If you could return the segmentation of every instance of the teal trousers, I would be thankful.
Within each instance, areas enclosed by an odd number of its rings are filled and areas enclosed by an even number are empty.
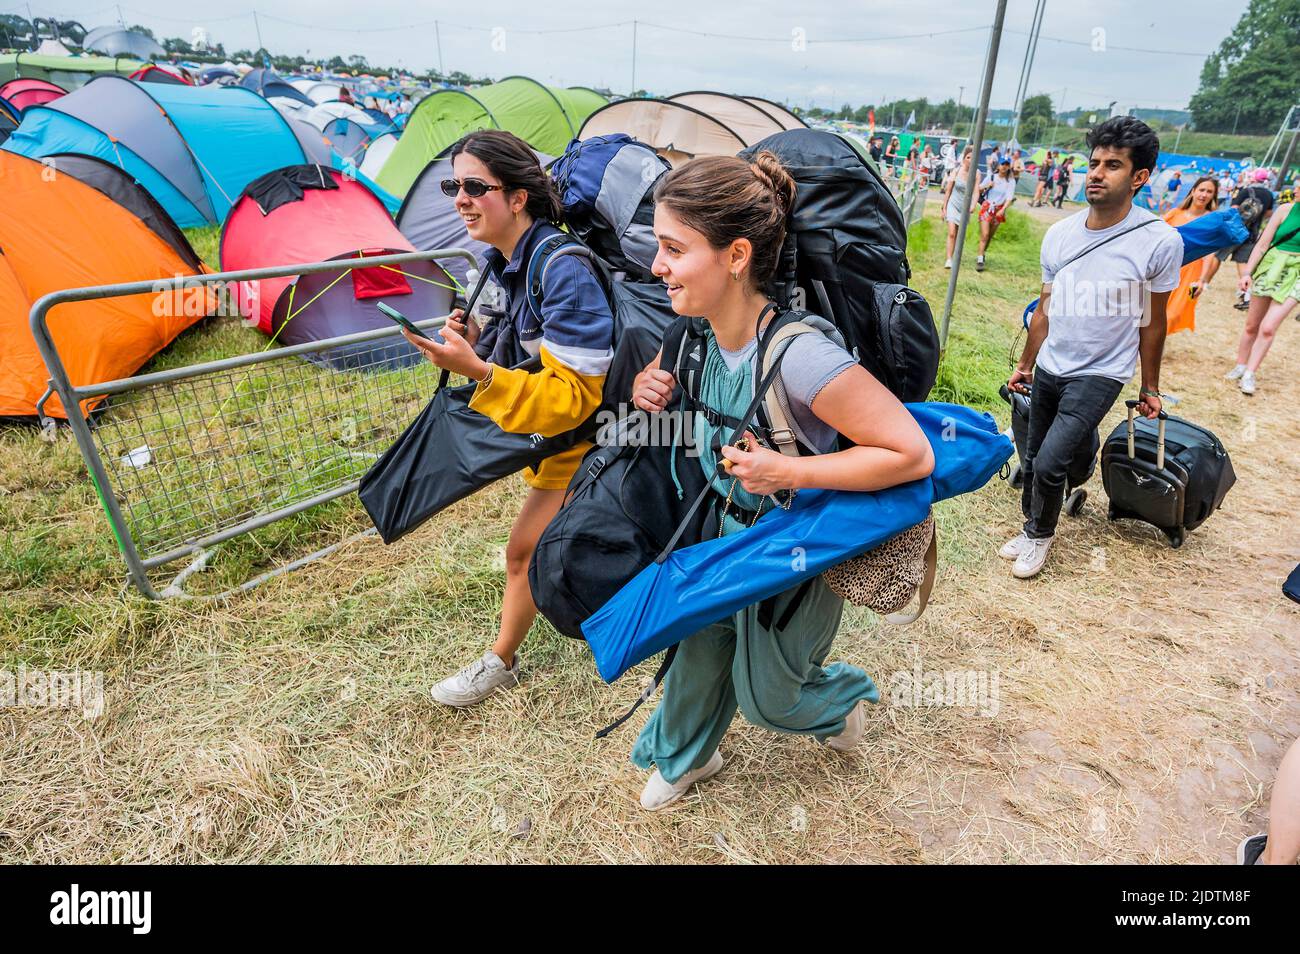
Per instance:
[[[758,605],[753,605],[684,639],[664,683],[662,700],[642,730],[631,753],[632,763],[645,770],[655,765],[670,784],[709,760],[738,709],[750,723],[773,731],[827,738],[843,731],[846,717],[859,700],[878,701],[880,693],[863,670],[842,662],[823,667],[841,618],[844,603],[817,577],[784,630],[768,630],[758,623]],[[779,595],[772,617],[774,628],[798,588]]]

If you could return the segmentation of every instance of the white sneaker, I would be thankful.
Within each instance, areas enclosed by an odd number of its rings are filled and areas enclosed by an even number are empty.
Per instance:
[[[953,266],[953,260],[949,257],[945,262],[944,269],[951,269]]]
[[[1030,541],[1023,531],[1002,546],[998,553],[1001,558],[1008,560],[1016,560],[1022,553]]]
[[[676,801],[694,784],[705,781],[717,774],[723,767],[724,761],[719,751],[715,750],[707,763],[700,768],[688,772],[674,783],[667,783],[657,768],[653,771],[640,796],[641,807],[648,811],[659,811]]]
[[[1247,369],[1245,365],[1238,364],[1224,376],[1226,380],[1233,381],[1239,380]]]
[[[1043,568],[1054,539],[1054,535],[1044,538],[1026,538],[1027,542],[1012,567],[1012,572],[1015,577],[1022,579],[1027,579],[1037,575]]]
[[[1248,371],[1244,371],[1241,377],[1239,387],[1241,392],[1247,396],[1256,394],[1256,384],[1255,373]]]
[[[864,699],[857,702],[846,718],[845,727],[840,733],[825,740],[825,744],[830,748],[838,752],[845,753],[851,751],[860,742],[865,730],[865,707],[868,703]]]
[[[512,666],[507,668],[504,663],[492,650],[488,650],[482,657],[431,688],[430,695],[436,701],[447,706],[464,707],[478,703],[503,686],[513,686],[519,683],[520,658],[517,652]]]

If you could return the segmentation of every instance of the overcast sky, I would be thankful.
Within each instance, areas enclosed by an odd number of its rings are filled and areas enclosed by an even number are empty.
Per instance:
[[[637,18],[635,85],[662,94],[700,88],[762,96],[804,106],[871,102],[900,97],[955,98],[964,85],[963,103],[974,102],[996,3],[990,0],[958,4],[952,0],[873,0],[859,3],[744,0],[713,4],[694,0],[658,0],[656,4],[618,0],[593,3],[486,0],[458,4],[411,0],[256,0],[263,45],[274,52],[322,57],[359,53],[374,62],[416,69],[438,68],[439,53],[433,20],[440,22],[442,68],[499,77],[519,72],[556,85],[604,86],[625,93],[633,84],[633,18]],[[1196,89],[1203,60],[1235,25],[1248,0],[1161,0],[1145,4],[1124,0],[1092,0],[1087,4],[1048,0],[1029,93],[1049,92],[1057,109],[1118,103],[1117,107],[1183,108]],[[127,23],[142,23],[161,36],[188,36],[197,25],[231,51],[258,46],[252,5],[135,0],[120,6]],[[1034,0],[1010,0],[992,96],[993,108],[1011,107],[1033,16]],[[117,20],[116,8],[99,0],[59,0],[51,6],[32,0],[34,14],[77,18],[87,29]]]

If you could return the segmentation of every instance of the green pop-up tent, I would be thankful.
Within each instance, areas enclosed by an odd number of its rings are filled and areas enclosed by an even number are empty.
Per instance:
[[[404,196],[423,168],[464,134],[479,129],[504,129],[515,133],[540,152],[559,156],[592,112],[607,104],[604,97],[592,90],[580,87],[564,88],[547,87],[527,77],[508,77],[500,82],[472,90],[450,89],[436,91],[419,101],[394,149],[375,179],[379,185],[395,195]]]
[[[0,83],[19,77],[35,78],[50,81],[69,91],[76,89],[96,76],[106,73],[129,75],[148,64],[132,58],[124,57],[89,56],[56,56],[25,52],[0,54]]]

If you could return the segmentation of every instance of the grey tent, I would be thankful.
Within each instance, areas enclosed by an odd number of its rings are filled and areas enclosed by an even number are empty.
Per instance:
[[[302,148],[308,162],[328,166],[332,165],[329,146],[320,130],[303,120],[290,116],[285,116],[286,121]]]
[[[395,217],[398,230],[419,250],[455,247],[463,248],[475,254],[481,272],[488,245],[470,238],[451,198],[441,193],[440,184],[442,180],[454,177],[451,160],[447,158],[436,158],[425,166],[412,185]],[[442,263],[462,286],[466,285],[468,268],[462,259],[453,259]]]
[[[145,60],[167,57],[166,50],[154,40],[146,35],[117,26],[96,28],[88,33],[82,45],[84,50],[100,53],[111,56],[128,56],[136,59]]]
[[[350,159],[358,165],[371,140],[370,135],[355,121],[345,118],[331,120],[320,130],[324,140],[341,158]]]

